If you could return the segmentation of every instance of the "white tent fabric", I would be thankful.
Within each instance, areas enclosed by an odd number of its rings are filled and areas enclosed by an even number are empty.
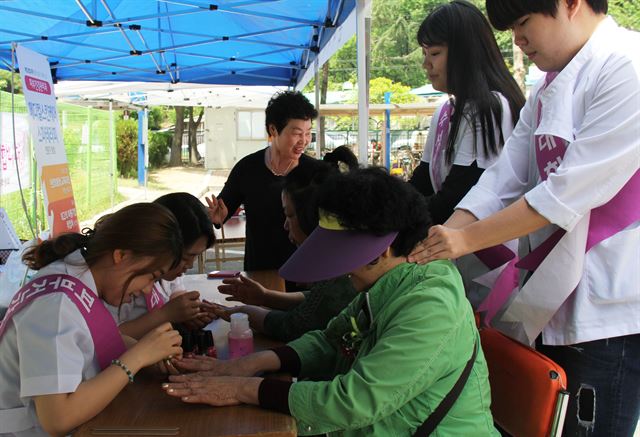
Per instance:
[[[55,84],[55,91],[57,96],[65,101],[81,103],[85,101],[102,101],[109,100],[131,105],[144,106],[155,106],[159,105],[176,106],[199,106],[217,108],[227,107],[250,108],[264,108],[272,95],[279,91],[286,89],[285,87],[265,86],[204,85],[183,83],[177,84],[134,82],[65,81]]]

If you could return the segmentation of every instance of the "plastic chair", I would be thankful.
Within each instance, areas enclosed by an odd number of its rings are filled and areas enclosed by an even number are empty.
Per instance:
[[[534,437],[561,436],[569,397],[566,389],[566,376],[564,370],[555,362],[531,348],[512,339],[492,328],[483,328],[480,332],[482,346],[488,366],[492,398],[491,408],[495,422],[505,431],[515,437]]]

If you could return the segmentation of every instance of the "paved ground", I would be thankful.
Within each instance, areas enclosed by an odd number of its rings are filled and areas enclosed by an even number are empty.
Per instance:
[[[146,187],[139,186],[136,180],[119,180],[118,190],[125,200],[88,221],[82,223],[82,226],[91,226],[101,216],[107,213],[115,211],[135,202],[141,202],[152,201],[158,197],[173,192],[187,192],[199,198],[204,202],[204,197],[221,192],[230,170],[209,170],[202,167],[171,167],[152,170],[149,175]],[[227,261],[222,263],[221,270],[242,270],[243,265],[242,261]],[[242,248],[227,249],[230,255],[241,256],[244,252]],[[205,271],[216,270],[213,260],[205,263]],[[198,273],[196,266],[186,273]],[[213,259],[213,253],[209,253],[207,258]]]
[[[170,167],[150,171],[146,187],[139,186],[135,180],[119,180],[118,190],[125,200],[106,211],[82,223],[81,226],[92,226],[95,221],[104,214],[116,211],[132,203],[152,201],[162,195],[174,192],[188,192],[204,201],[204,196],[219,193],[225,183],[229,170],[211,170],[200,167]]]

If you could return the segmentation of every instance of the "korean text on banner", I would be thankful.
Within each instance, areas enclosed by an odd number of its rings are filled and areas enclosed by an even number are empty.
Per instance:
[[[19,45],[16,50],[22,83],[29,116],[29,124],[33,140],[38,171],[42,179],[45,206],[52,237],[65,232],[79,232],[79,226],[62,133],[58,116],[55,97],[49,64],[46,57]]]

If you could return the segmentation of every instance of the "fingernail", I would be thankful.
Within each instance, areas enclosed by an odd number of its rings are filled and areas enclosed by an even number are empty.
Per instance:
[[[190,398],[188,397],[184,396],[186,397],[182,397],[183,402],[184,401],[186,401]]]
[[[169,385],[167,383],[163,383],[162,386],[162,388],[168,388]]]
[[[174,389],[168,389],[167,392],[169,393],[173,393],[174,391]]]

